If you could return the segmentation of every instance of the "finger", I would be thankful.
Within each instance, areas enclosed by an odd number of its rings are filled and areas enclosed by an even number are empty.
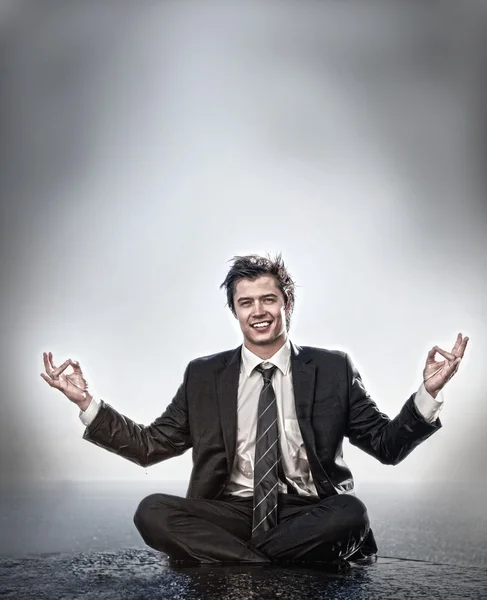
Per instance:
[[[428,353],[427,358],[427,362],[434,362],[434,358],[436,354],[436,347],[433,347]]]
[[[48,355],[46,352],[43,352],[43,360],[46,373],[48,373],[51,371],[51,367],[49,362]]]
[[[436,352],[443,356],[445,358],[452,361],[456,359],[456,356],[442,349],[437,346],[435,346],[435,348]]]
[[[463,340],[457,353],[457,356],[462,357],[463,357],[466,348],[469,340],[468,336],[467,338],[466,336]]]
[[[448,381],[455,375],[459,368],[459,366],[461,362],[461,358],[457,358],[451,366],[447,372],[447,381]]]
[[[49,377],[45,374],[44,373],[40,373],[41,377],[52,387],[54,387],[58,389],[60,389],[60,386],[58,380],[54,380]]]
[[[72,366],[74,371],[79,372],[77,373],[82,374],[82,371],[80,365],[78,361],[70,361],[71,366]]]
[[[447,373],[449,376],[452,372],[456,372],[458,369],[462,359],[459,357],[458,356],[447,368]]]
[[[51,370],[56,368],[54,364],[53,363],[53,357],[52,352],[49,352],[49,362]]]
[[[452,354],[456,356],[463,356],[464,351],[469,339],[467,335],[464,339],[461,333],[459,333],[455,344],[452,350]]]
[[[54,370],[51,375],[53,378],[57,377],[72,363],[71,359],[67,359],[62,365]]]
[[[52,380],[44,373],[40,373],[40,376],[50,385],[52,385]]]
[[[462,343],[462,335],[460,332],[457,336],[457,338],[453,348],[452,349],[452,354],[456,355],[460,348]]]

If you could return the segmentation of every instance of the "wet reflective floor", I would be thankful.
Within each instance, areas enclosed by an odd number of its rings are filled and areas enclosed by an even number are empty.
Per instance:
[[[0,559],[0,594],[2,598],[19,600],[35,598],[73,600],[122,600],[164,599],[171,600],[235,600],[284,598],[302,600],[374,598],[378,600],[396,598],[452,599],[457,598],[487,599],[487,570],[483,568],[448,565],[380,557],[376,563],[361,566],[355,565],[347,573],[330,573],[317,568],[265,566],[209,566],[173,567],[159,554],[150,550],[128,549],[117,552],[84,553],[72,555],[58,554],[18,559]]]

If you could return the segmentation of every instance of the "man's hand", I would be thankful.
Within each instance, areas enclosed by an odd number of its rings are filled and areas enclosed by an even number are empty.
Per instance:
[[[450,352],[443,350],[437,346],[433,347],[428,354],[423,374],[423,378],[426,391],[431,395],[435,397],[444,386],[453,376],[457,372],[462,359],[469,339],[468,337],[463,338],[460,332],[453,348]],[[441,361],[436,361],[434,356],[438,353],[447,360]]]
[[[40,373],[41,377],[52,387],[58,389],[65,394],[67,398],[78,406],[83,412],[88,407],[92,399],[88,391],[88,385],[84,377],[81,369],[79,363],[68,359],[60,367],[55,367],[53,363],[53,357],[51,352],[48,353],[44,352],[43,355],[44,364],[46,373]],[[72,366],[74,372],[67,374],[62,374],[68,366]]]

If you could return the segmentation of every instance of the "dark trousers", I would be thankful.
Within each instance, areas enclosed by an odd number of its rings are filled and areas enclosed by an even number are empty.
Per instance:
[[[255,538],[251,537],[253,499],[228,496],[215,500],[183,498],[172,495],[157,493],[142,499],[134,516],[134,522],[146,544],[155,549],[166,553],[171,559],[208,563],[227,562],[250,563],[264,563],[332,561],[338,558],[349,558],[362,545],[369,531],[369,521],[365,505],[356,497],[348,494],[336,495],[323,499],[304,497],[292,494],[280,494],[278,504],[278,525]]]

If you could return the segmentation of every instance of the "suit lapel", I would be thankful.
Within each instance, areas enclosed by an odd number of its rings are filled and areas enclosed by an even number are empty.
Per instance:
[[[229,472],[232,471],[236,448],[237,410],[238,388],[241,360],[241,346],[231,352],[227,361],[221,370],[216,373],[217,401],[218,399],[220,421],[224,440]]]
[[[311,359],[302,348],[296,345],[291,342],[291,365],[294,393],[296,412],[303,439],[307,452],[308,456],[315,453],[315,440],[311,420],[314,399],[316,372],[316,367],[311,363]]]
[[[314,398],[314,393],[316,373],[316,368],[311,362],[311,358],[306,354],[302,348],[296,345],[291,342],[291,364],[295,401],[296,409],[298,420],[309,420],[311,417]]]
[[[315,435],[312,423],[312,414],[315,395],[316,368],[311,359],[302,348],[291,343],[292,352],[291,363],[296,410],[297,416],[311,471],[319,495],[328,496],[336,494],[337,492],[323,468],[316,453]]]

